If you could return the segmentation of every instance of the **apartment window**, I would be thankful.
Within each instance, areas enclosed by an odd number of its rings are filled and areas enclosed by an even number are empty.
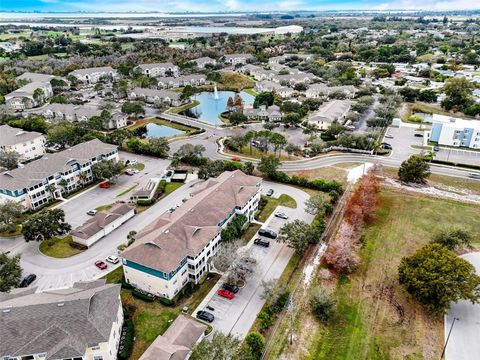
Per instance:
[[[103,356],[96,355],[95,357],[94,355],[94,360],[103,360]]]

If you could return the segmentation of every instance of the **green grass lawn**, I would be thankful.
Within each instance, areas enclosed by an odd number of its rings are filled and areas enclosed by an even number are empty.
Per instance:
[[[52,257],[59,258],[65,258],[73,256],[85,251],[71,246],[72,242],[72,235],[68,235],[63,238],[54,237],[50,240],[42,241],[39,246],[39,250],[45,255]]]
[[[380,194],[381,205],[374,222],[366,226],[362,236],[363,245],[360,251],[361,263],[358,271],[337,284],[335,292],[339,304],[338,313],[328,326],[320,326],[320,330],[314,337],[307,359],[351,360],[390,359],[435,359],[440,357],[444,337],[443,318],[430,316],[406,292],[399,284],[397,269],[402,257],[410,255],[429,242],[433,234],[442,229],[455,226],[471,231],[475,238],[474,242],[479,245],[480,207],[444,199],[425,197],[386,190],[382,190]]]
[[[184,185],[183,183],[175,182],[169,182],[171,183],[167,183],[166,186],[164,194],[164,196],[166,196],[168,195],[179,188]]]
[[[13,237],[21,235],[22,227],[18,224],[13,227],[13,224],[11,229],[5,229],[5,230],[0,232],[0,238],[3,237]]]
[[[293,198],[285,194],[283,194],[276,198],[269,197],[262,195],[263,199],[267,200],[266,206],[258,213],[256,217],[258,221],[265,222],[268,218],[273,212],[276,208],[276,207],[280,205],[292,208],[297,208],[297,203]]]
[[[270,151],[266,153],[261,151],[257,148],[246,145],[241,149],[238,152],[232,151],[226,148],[224,149],[225,153],[229,154],[233,156],[237,155],[238,156],[243,156],[251,158],[260,160],[263,156],[273,155],[274,153]],[[283,152],[280,155],[280,160],[295,160],[295,156],[290,156]]]
[[[195,100],[185,105],[177,107],[173,107],[168,110],[168,112],[175,114],[178,114],[194,107],[200,104],[201,103],[197,100]]]
[[[242,243],[243,244],[247,244],[252,238],[260,228],[261,226],[260,224],[252,223],[250,223],[248,227],[242,235],[240,239]]]
[[[189,297],[181,299],[175,306],[169,307],[162,304],[158,301],[152,302],[147,302],[132,296],[131,290],[125,289],[121,290],[122,303],[124,306],[133,305],[136,309],[133,316],[133,320],[135,327],[135,339],[134,348],[130,360],[138,359],[151,343],[155,340],[157,336],[164,333],[179,314],[184,306],[188,306],[190,314],[194,310],[213,287],[219,279],[220,275],[211,274],[207,280],[192,294]],[[108,274],[104,277],[108,283],[117,283],[121,282],[123,275],[122,266]]]
[[[115,205],[113,204],[105,204],[107,205],[102,205],[94,209],[98,212],[103,211],[105,211],[110,209]]]

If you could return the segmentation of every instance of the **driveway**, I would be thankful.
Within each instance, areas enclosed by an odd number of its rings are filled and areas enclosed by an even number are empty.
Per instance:
[[[140,163],[144,163],[145,169],[132,176],[122,175],[119,177],[115,185],[110,188],[106,189],[99,188],[98,186],[76,196],[61,203],[56,207],[65,211],[66,217],[66,221],[74,228],[84,223],[89,217],[86,213],[90,210],[103,205],[111,204],[117,201],[124,200],[128,200],[132,193],[144,185],[153,177],[161,177],[171,161],[156,158],[120,152],[120,158],[122,161],[135,159]],[[118,195],[133,187],[131,191],[121,196]]]
[[[72,257],[63,259],[59,259],[48,257],[40,253],[38,249],[38,243],[32,242],[28,243],[15,241],[14,245],[11,248],[12,254],[22,253],[21,264],[24,276],[31,273],[37,274],[37,279],[32,286],[37,286],[39,291],[43,290],[69,287],[76,281],[85,281],[99,278],[105,275],[106,271],[100,270],[93,265],[96,260],[103,259],[110,255],[118,253],[117,246],[126,242],[127,236],[130,230],[136,230],[137,232],[146,226],[159,216],[161,213],[165,212],[174,205],[181,203],[184,198],[188,197],[193,190],[191,187],[192,183],[187,183],[145,211],[135,216],[124,224],[103,238],[86,251]],[[114,265],[108,264],[109,271],[119,266],[120,264]],[[80,203],[82,196],[77,198]]]
[[[445,317],[445,341],[446,339],[454,318],[457,319],[451,332],[450,338],[446,348],[445,359],[450,360],[467,360],[478,359],[480,352],[480,344],[479,340],[480,328],[480,304],[473,304],[467,300],[462,300],[453,304]],[[476,270],[477,274],[480,274],[480,252],[462,255],[463,258],[473,264]]]
[[[205,310],[207,305],[212,307],[216,310],[211,311],[215,316],[215,320],[212,324],[215,330],[227,334],[231,334],[242,339],[247,335],[257,316],[266,301],[260,297],[263,291],[261,284],[262,280],[278,279],[286,267],[294,251],[284,244],[270,239],[270,247],[266,248],[253,245],[253,237],[246,246],[251,248],[257,262],[255,272],[248,280],[244,288],[240,289],[233,300],[224,299],[217,295],[218,290],[225,280],[224,276],[205,298],[195,311]],[[281,227],[287,222],[296,219],[300,219],[310,223],[314,217],[304,211],[304,202],[309,198],[308,194],[298,189],[284,185],[264,182],[261,190],[263,194],[270,188],[274,189],[276,196],[283,193],[289,195],[297,201],[297,208],[293,209],[281,206],[275,209],[284,212],[289,216],[289,220],[284,220],[274,217],[273,212],[262,227],[271,229],[278,233]]]

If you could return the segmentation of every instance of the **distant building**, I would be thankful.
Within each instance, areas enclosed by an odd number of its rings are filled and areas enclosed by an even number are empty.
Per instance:
[[[144,75],[148,77],[161,77],[170,76],[177,77],[179,74],[179,67],[170,62],[165,63],[158,63],[144,64],[138,65],[135,69],[140,72]]]
[[[147,103],[155,104],[158,103],[162,103],[171,106],[177,106],[181,105],[182,101],[180,99],[180,93],[172,91],[166,90],[161,90],[141,88],[135,88],[130,91],[128,97],[132,100],[141,100]]]
[[[17,44],[8,42],[0,42],[0,49],[4,50],[7,54],[8,53],[20,50],[21,48],[21,46]]]
[[[71,231],[73,241],[79,244],[89,247],[93,245],[103,237],[107,235],[120,226],[135,215],[135,207],[122,203],[118,203],[108,210],[99,212],[89,219],[82,225]]]
[[[110,82],[116,78],[117,74],[116,70],[109,66],[104,67],[100,67],[80,69],[74,70],[68,74],[75,77],[84,84],[89,85],[95,84],[100,81],[103,80]]]
[[[207,326],[201,323],[188,315],[180,314],[168,328],[163,335],[159,335],[141,356],[139,360],[183,360],[188,359],[194,345],[200,342],[204,337]]]
[[[196,190],[191,198],[173,212],[168,212],[160,216],[137,234],[135,242],[122,253],[125,281],[135,287],[164,298],[173,299],[188,282],[198,283],[201,278],[211,269],[211,259],[217,252],[220,245],[221,232],[237,214],[244,214],[250,222],[257,208],[260,197],[259,190],[261,179],[257,177],[247,175],[240,171],[225,172],[216,178],[209,179]]]
[[[353,98],[357,91],[356,87],[351,85],[341,86],[329,86],[325,84],[321,83],[316,83],[318,84],[313,84],[308,87],[305,94],[306,98],[317,98],[325,96],[329,96],[331,94],[339,92],[345,94],[345,96],[349,98]]]
[[[207,66],[209,65],[214,66],[218,63],[217,62],[215,59],[208,57],[204,57],[200,58],[193,60],[194,64],[195,62],[198,68],[203,69]]]
[[[480,149],[480,120],[468,120],[441,115],[433,114],[431,119],[432,125],[429,140],[436,142],[441,145],[460,147],[466,147],[474,149]]]
[[[27,209],[35,209],[42,205],[62,196],[62,193],[69,193],[94,180],[91,169],[92,165],[102,160],[118,160],[117,146],[103,143],[96,138],[87,142],[79,144],[58,153],[47,154],[37,160],[27,163],[23,167],[7,171],[0,174],[0,202],[7,200],[15,201],[21,204]],[[59,183],[64,179],[67,185],[63,188]]]
[[[274,105],[268,107],[264,106],[260,106],[259,108],[244,108],[244,115],[249,119],[272,122],[281,121],[283,117],[279,107]]]
[[[348,100],[334,100],[328,102],[324,104],[315,112],[308,118],[308,122],[312,124],[317,126],[320,130],[324,130],[328,129],[333,122],[337,121],[341,123],[345,120],[346,115],[350,109],[352,103]]]
[[[53,90],[49,82],[38,81],[34,81],[29,83],[10,93],[5,96],[5,101],[8,109],[15,111],[29,109],[39,106],[42,104],[52,96],[53,96]]]
[[[35,293],[36,288],[23,288],[15,289],[8,293],[0,293],[0,357],[4,359],[27,360],[56,360],[60,359],[79,360],[116,360],[123,321],[123,311],[120,296],[120,285],[114,284],[105,284],[105,279],[89,282],[80,282],[74,283],[72,288]]]
[[[8,126],[9,125],[0,125],[0,150],[8,152],[14,151],[20,155],[20,161],[30,160],[41,156],[45,153],[45,149],[44,145],[46,141],[45,137],[42,133],[25,131],[21,129]]]
[[[250,54],[230,54],[224,56],[224,62],[228,64],[235,65],[242,64],[246,64],[248,60],[254,59],[252,58],[254,57]]]

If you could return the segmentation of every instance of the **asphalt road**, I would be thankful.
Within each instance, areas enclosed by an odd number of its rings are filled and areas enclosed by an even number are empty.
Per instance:
[[[450,330],[454,318],[457,318],[452,329],[449,341],[446,348],[445,359],[450,360],[467,360],[478,359],[480,356],[480,343],[479,339],[480,329],[480,304],[474,304],[466,300],[462,300],[452,305],[445,318],[445,340]],[[476,252],[463,255],[461,257],[474,265],[476,271],[480,276],[480,252]]]
[[[239,290],[234,299],[228,300],[217,295],[217,291],[226,279],[225,275],[205,298],[195,311],[204,310],[212,312],[215,316],[215,320],[212,324],[215,330],[227,334],[231,334],[242,339],[247,335],[258,313],[266,301],[260,297],[263,291],[261,284],[263,280],[279,279],[294,252],[294,250],[283,244],[270,239],[270,247],[264,248],[253,244],[253,239],[258,236],[256,234],[246,246],[252,248],[252,253],[257,261],[255,272],[247,281],[245,287]],[[308,194],[296,188],[280,184],[264,182],[261,190],[264,194],[270,188],[275,190],[273,197],[277,197],[281,194],[288,194],[297,201],[297,209],[282,207],[276,208],[289,216],[288,220],[278,219],[272,214],[262,226],[262,228],[268,228],[278,232],[285,223],[294,219],[300,219],[310,223],[314,217],[304,211],[304,202],[309,198]],[[215,311],[206,310],[207,305],[213,307]]]

